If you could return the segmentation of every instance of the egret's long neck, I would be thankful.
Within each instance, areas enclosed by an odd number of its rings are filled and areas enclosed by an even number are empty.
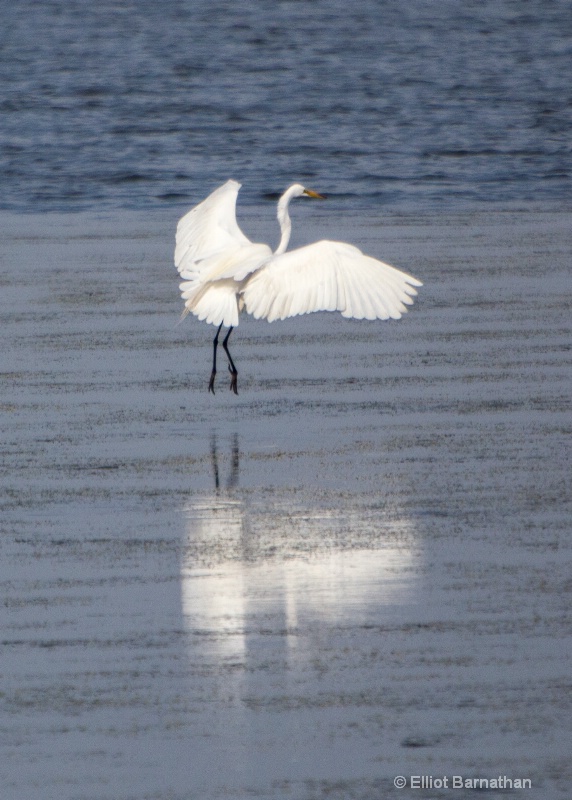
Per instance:
[[[293,187],[290,187],[281,197],[278,203],[277,214],[278,221],[281,229],[281,238],[278,246],[274,253],[278,256],[286,251],[290,238],[292,225],[288,211],[288,207],[292,197],[297,196],[292,191]]]

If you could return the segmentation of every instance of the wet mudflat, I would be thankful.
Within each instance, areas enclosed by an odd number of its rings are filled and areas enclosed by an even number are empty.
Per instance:
[[[451,787],[452,777],[530,779],[532,786],[509,796],[550,799],[569,797],[571,722],[569,651],[570,615],[570,266],[571,214],[511,211],[431,217],[347,218],[333,230],[324,209],[313,209],[299,240],[341,238],[410,271],[426,283],[412,312],[398,323],[351,322],[327,313],[270,325],[244,318],[230,342],[239,371],[239,397],[230,394],[222,354],[215,398],[207,394],[213,329],[193,319],[177,325],[181,307],[171,255],[176,214],[2,216],[0,309],[2,325],[2,515],[0,573],[3,595],[0,780],[3,800],[118,800],[390,798],[470,798],[475,789]],[[251,208],[241,220],[250,235],[272,241],[272,211]],[[410,776],[432,776],[433,787],[412,789]],[[506,790],[488,788],[486,798],[506,797]],[[407,788],[394,788],[394,777],[405,776]]]

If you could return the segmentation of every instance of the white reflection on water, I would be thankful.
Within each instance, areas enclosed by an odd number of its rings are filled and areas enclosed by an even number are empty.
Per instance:
[[[186,537],[181,567],[182,607],[187,632],[211,638],[220,657],[241,659],[247,648],[247,639],[264,631],[285,636],[290,657],[294,656],[302,633],[317,626],[365,624],[374,614],[379,623],[380,608],[407,605],[415,594],[418,559],[418,545],[414,525],[395,503],[365,501],[359,494],[354,496],[282,490],[268,492],[238,489],[240,448],[236,437],[233,442],[228,479],[222,487],[215,440],[212,447],[214,492],[195,494],[185,507]]]

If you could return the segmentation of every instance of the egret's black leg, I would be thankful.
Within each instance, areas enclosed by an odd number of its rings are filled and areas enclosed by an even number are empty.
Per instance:
[[[228,332],[223,342],[223,347],[227,355],[229,363],[228,368],[231,374],[231,378],[230,389],[236,394],[238,394],[237,387],[237,381],[238,373],[235,366],[228,348],[228,341],[234,327],[230,327]]]
[[[214,338],[213,343],[213,365],[210,379],[209,384],[208,391],[215,394],[214,389],[214,385],[216,374],[216,359],[218,343],[218,339],[220,331],[222,327],[222,323],[221,323]]]

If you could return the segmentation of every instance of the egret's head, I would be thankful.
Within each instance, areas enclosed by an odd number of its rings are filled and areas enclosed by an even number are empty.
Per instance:
[[[288,201],[297,197],[306,196],[312,198],[321,199],[325,199],[324,196],[312,190],[308,189],[301,184],[297,183],[289,187],[286,191],[282,197]]]
[[[303,187],[303,190],[302,194],[307,196],[311,198],[320,199],[324,199],[326,198],[322,195],[316,192],[309,189]]]
[[[291,200],[304,195],[311,198],[317,198],[324,199],[323,196],[309,189],[298,183],[290,186],[279,199],[277,209],[277,217],[281,228],[282,234],[281,239],[275,254],[281,254],[285,252],[289,241],[291,227],[291,223],[288,211],[288,207]]]

